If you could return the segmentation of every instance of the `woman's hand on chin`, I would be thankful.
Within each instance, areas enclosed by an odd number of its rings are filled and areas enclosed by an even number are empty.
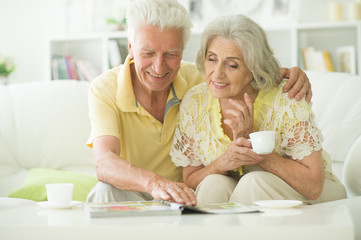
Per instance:
[[[249,134],[253,131],[254,113],[254,109],[252,100],[250,96],[246,92],[244,95],[244,102],[241,100],[228,99],[229,103],[233,106],[232,110],[231,108],[224,111],[232,118],[225,118],[224,123],[230,127],[232,131],[233,136],[233,140],[242,137],[249,138]]]

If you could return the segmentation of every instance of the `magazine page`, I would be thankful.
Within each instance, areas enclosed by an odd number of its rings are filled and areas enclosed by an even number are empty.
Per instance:
[[[260,212],[257,209],[242,205],[243,204],[233,203],[216,203],[214,204],[203,204],[192,207],[190,206],[184,206],[184,214],[188,210],[194,211],[202,213],[223,214],[228,214],[245,213]]]
[[[122,202],[98,203],[85,203],[85,210],[91,218],[104,217],[116,217],[129,216],[164,215],[180,215],[182,210],[178,207],[172,207],[162,202],[156,201],[126,201]]]
[[[134,216],[159,215],[179,215],[183,213],[197,213],[220,214],[229,214],[246,213],[259,212],[259,210],[236,203],[225,203],[205,204],[194,206],[188,206],[171,202],[165,201],[127,201],[121,202],[99,203],[85,203],[85,210],[91,218],[111,217]]]

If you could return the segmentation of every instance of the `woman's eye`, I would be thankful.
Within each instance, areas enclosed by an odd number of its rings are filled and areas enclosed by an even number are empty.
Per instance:
[[[237,63],[233,61],[229,61],[228,64],[229,67],[235,69],[237,69],[239,67],[239,63],[238,65]]]

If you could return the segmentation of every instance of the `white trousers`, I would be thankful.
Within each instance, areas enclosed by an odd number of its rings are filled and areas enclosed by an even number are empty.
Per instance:
[[[154,199],[150,194],[139,192],[120,190],[110,184],[99,182],[93,188],[90,192],[87,197],[87,202],[94,202],[98,203],[107,202],[131,201],[149,201]]]
[[[239,181],[231,177],[223,175],[215,174],[207,176],[198,186],[196,190],[196,193],[198,204],[214,203],[221,202],[237,202],[246,205],[253,205],[253,201],[260,200],[281,200],[285,199],[300,200],[307,204],[312,204],[346,198],[346,191],[343,185],[336,179],[335,180],[326,178],[321,196],[316,200],[311,200],[299,193],[284,181],[275,175],[264,171],[254,171],[244,175]]]

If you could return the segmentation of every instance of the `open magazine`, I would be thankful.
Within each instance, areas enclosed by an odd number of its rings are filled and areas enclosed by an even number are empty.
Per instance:
[[[126,201],[122,202],[100,203],[85,203],[85,210],[91,218],[119,217],[126,216],[167,215],[178,215],[188,213],[199,213],[222,214],[249,213],[254,212],[259,212],[258,210],[253,208],[249,207],[236,203],[226,203],[208,204],[193,206],[188,206],[180,204],[163,201]]]

